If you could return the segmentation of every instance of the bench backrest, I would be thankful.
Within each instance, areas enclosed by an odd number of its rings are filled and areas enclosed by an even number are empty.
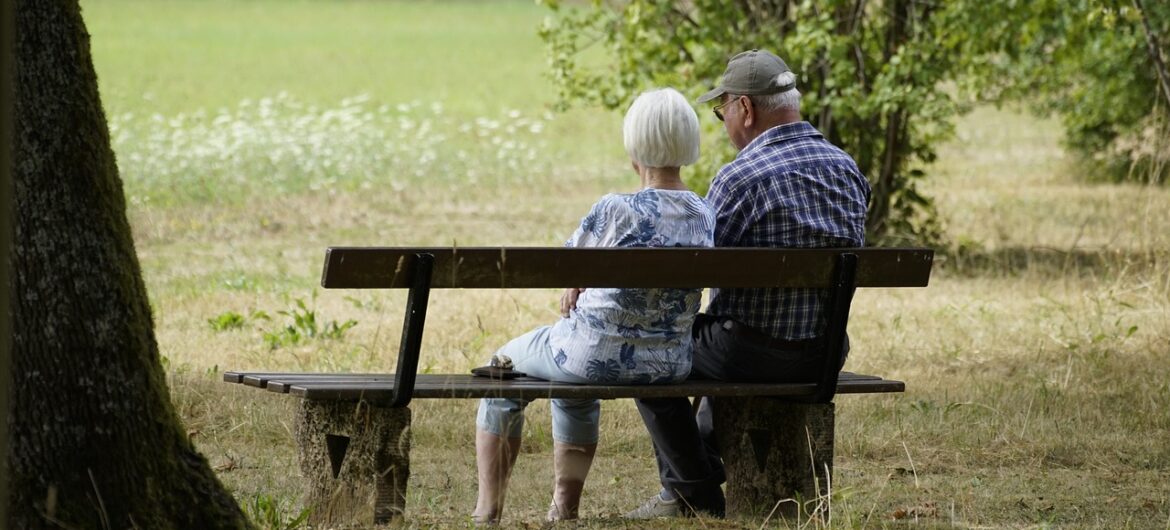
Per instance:
[[[925,287],[928,283],[933,261],[933,250],[921,248],[765,249],[757,248],[644,248],[482,247],[462,248],[334,247],[327,249],[322,281],[324,288],[410,288],[391,406],[407,406],[413,390],[429,293],[432,288],[537,288],[600,287],[649,288],[753,287],[828,288],[830,296],[824,309],[826,322],[823,346],[827,352],[839,351],[843,344],[851,301],[856,287]],[[838,366],[834,355],[827,355],[816,392],[806,400],[815,402],[829,402],[835,394]]]
[[[369,289],[374,288],[409,288],[414,274],[414,256],[421,253],[435,257],[430,288],[688,287],[830,287],[834,282],[833,270],[841,253],[857,255],[856,287],[922,287],[928,284],[934,251],[920,248],[798,249],[725,248],[541,248],[537,247],[451,248],[375,248],[334,247],[327,250],[321,285],[327,288]]]

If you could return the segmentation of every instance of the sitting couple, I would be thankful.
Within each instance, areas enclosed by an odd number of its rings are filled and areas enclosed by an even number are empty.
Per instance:
[[[720,100],[713,110],[739,154],[716,175],[705,200],[687,189],[680,177],[680,167],[697,161],[699,150],[699,123],[692,106],[673,88],[641,94],[630,107],[623,122],[624,144],[643,188],[635,194],[608,194],[595,204],[565,245],[572,247],[724,247],[862,247],[870,187],[852,159],[801,118],[795,76],[781,59],[766,51],[751,50],[734,56],[729,62],[720,85],[697,101]],[[822,355],[838,355],[843,363],[848,350],[827,353],[818,349],[823,293],[814,289],[713,289],[706,314],[697,314],[701,293],[699,289],[569,289],[561,297],[562,320],[511,340],[496,353],[511,359],[515,369],[537,378],[574,383],[667,384],[691,378],[779,382],[816,381]],[[710,398],[703,398],[696,414],[687,397],[635,400],[654,444],[662,490],[625,516],[635,518],[693,515],[697,511],[720,517],[724,513],[723,466],[712,433]],[[553,399],[551,403],[555,480],[548,520],[576,519],[583,486],[597,448],[600,402],[592,399]],[[524,399],[482,399],[477,418],[476,446],[479,488],[474,518],[477,523],[496,523],[501,515],[508,478],[520,448]]]

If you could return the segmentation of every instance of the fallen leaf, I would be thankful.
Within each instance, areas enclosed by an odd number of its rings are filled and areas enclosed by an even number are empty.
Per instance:
[[[233,458],[229,458],[227,461],[221,464],[214,467],[214,471],[219,472],[229,472],[235,470],[239,468],[239,462]]]

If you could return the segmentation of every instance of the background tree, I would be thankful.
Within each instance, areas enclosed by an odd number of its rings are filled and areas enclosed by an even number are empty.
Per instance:
[[[1023,101],[1040,113],[1061,115],[1072,151],[1113,168],[1131,167],[1141,153],[1158,152],[1140,138],[1161,132],[1151,114],[1164,116],[1169,105],[1156,103],[1160,35],[1170,34],[1170,2],[1142,10],[1142,0],[1042,0],[1023,2],[896,0],[633,0],[613,4],[595,0],[588,8],[564,7],[555,0],[544,0],[554,13],[539,32],[548,45],[551,76],[559,88],[562,107],[581,101],[618,109],[649,86],[671,85],[697,96],[716,83],[729,56],[748,48],[767,47],[780,54],[799,75],[805,116],[833,142],[852,154],[874,187],[867,228],[871,243],[938,242],[940,231],[929,199],[917,191],[927,165],[935,159],[935,145],[952,134],[954,118],[977,102]],[[707,120],[705,165],[688,174],[690,184],[701,192],[718,167],[733,155],[716,123]]]
[[[15,232],[12,251],[13,392],[8,419],[11,441],[7,455],[10,483],[8,528],[99,528],[200,529],[248,527],[247,519],[189,441],[172,407],[153,332],[151,314],[125,212],[125,204],[97,88],[88,39],[77,1],[16,0],[14,197]]]
[[[934,146],[951,131],[951,118],[964,109],[951,94],[937,88],[947,77],[953,59],[937,45],[934,19],[939,4],[912,0],[834,0],[811,2],[792,0],[696,0],[683,3],[671,0],[632,0],[615,6],[595,1],[590,9],[563,8],[555,1],[546,2],[557,14],[540,31],[549,48],[552,75],[565,105],[580,100],[617,109],[650,85],[671,85],[695,97],[716,84],[730,56],[749,48],[768,48],[781,55],[800,77],[804,115],[831,140],[854,156],[861,170],[870,178],[874,191],[867,228],[871,242],[938,241],[940,232],[929,200],[916,190],[926,164],[935,159]],[[704,120],[707,125],[705,166],[689,174],[691,186],[703,191],[719,166],[733,155],[715,120]]]
[[[1170,34],[1170,2],[1133,0],[1039,0],[1028,2],[984,2],[961,0],[949,9],[944,26],[956,28],[981,28],[980,34],[954,41],[956,54],[966,65],[956,73],[976,72],[967,80],[989,100],[1022,102],[1037,114],[1059,116],[1065,129],[1065,144],[1077,158],[1083,176],[1100,179],[1165,181],[1170,171],[1170,75],[1167,71],[1166,37]]]

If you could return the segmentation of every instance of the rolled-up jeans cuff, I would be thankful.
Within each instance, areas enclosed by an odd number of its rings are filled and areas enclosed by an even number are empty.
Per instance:
[[[519,438],[522,434],[524,419],[524,410],[528,403],[522,400],[503,398],[486,398],[481,400],[477,416],[477,427],[481,430],[498,436],[510,438]]]
[[[551,404],[552,428],[554,441],[580,445],[590,445],[598,443],[599,435],[600,401],[595,399],[552,399]]]

